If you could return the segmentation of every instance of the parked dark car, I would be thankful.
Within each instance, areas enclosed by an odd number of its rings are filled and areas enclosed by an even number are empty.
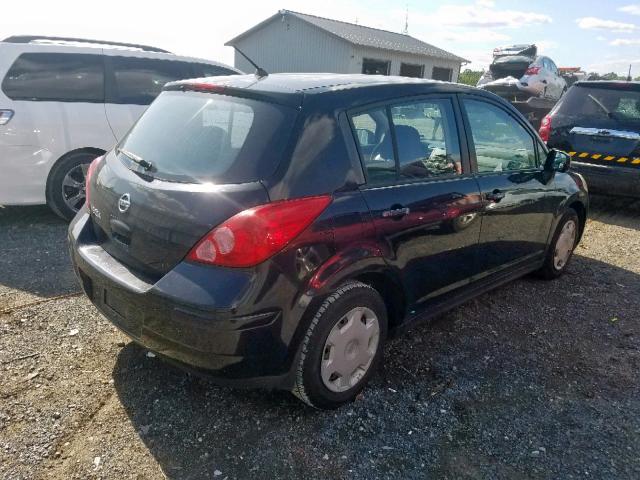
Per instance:
[[[550,147],[561,149],[568,152],[573,158],[573,168],[585,175],[591,191],[612,195],[640,197],[640,82],[606,81],[580,81],[575,84],[543,120],[540,130],[540,134]]]
[[[499,285],[536,270],[546,278],[558,277],[566,268],[585,225],[589,200],[581,177],[571,172],[567,154],[548,150],[524,118],[506,102],[475,88],[438,82],[360,75],[278,74],[265,77],[241,76],[171,83],[114,150],[92,163],[88,174],[87,203],[69,227],[73,263],[86,294],[109,320],[141,345],[182,366],[214,377],[222,383],[287,389],[312,406],[330,409],[355,398],[379,364],[385,339],[419,322]]]

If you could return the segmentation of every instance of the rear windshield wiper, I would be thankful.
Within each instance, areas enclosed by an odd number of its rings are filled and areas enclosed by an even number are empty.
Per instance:
[[[608,117],[613,118],[612,112],[607,109],[598,99],[591,94],[588,94],[588,98],[591,100],[598,106],[603,110]]]
[[[146,171],[150,170],[153,166],[152,163],[145,160],[141,157],[133,153],[121,148],[116,148],[116,153],[120,154],[121,153],[135,163],[139,165]]]

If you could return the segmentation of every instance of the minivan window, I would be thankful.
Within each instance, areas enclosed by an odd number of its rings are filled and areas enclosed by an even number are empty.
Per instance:
[[[502,109],[486,102],[468,99],[464,99],[463,102],[470,125],[477,161],[478,172],[496,172],[531,169],[537,167],[537,159],[536,150],[533,138],[524,127]]]
[[[391,109],[391,113],[397,146],[399,169],[400,178],[424,178],[436,176],[462,174],[461,161],[458,137],[452,103],[448,100],[430,100],[394,106]]]
[[[178,80],[191,78],[197,76],[189,63],[177,61],[146,58],[113,56],[107,57],[107,61],[111,68],[113,83],[107,98],[107,103],[149,105],[160,93],[164,85],[169,82]]]
[[[264,179],[274,171],[282,157],[285,148],[296,117],[296,109],[250,99],[204,93],[168,91],[161,94],[146,111],[133,128],[120,143],[117,150],[142,158],[153,165],[147,173],[156,178],[171,181],[202,183],[242,183]],[[118,157],[133,170],[140,170],[124,153]]]
[[[104,102],[104,66],[102,56],[90,54],[50,53],[23,53],[16,60],[8,71],[2,82],[2,90],[10,99],[17,100],[80,102]]]

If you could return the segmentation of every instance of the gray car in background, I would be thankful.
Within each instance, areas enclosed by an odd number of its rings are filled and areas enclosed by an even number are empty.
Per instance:
[[[537,55],[537,47],[533,45],[514,45],[494,49],[493,56],[493,61],[489,68],[480,79],[477,85],[478,87],[492,92],[512,102],[525,102],[532,98],[536,98],[548,100],[555,102],[562,96],[567,89],[566,81],[561,77],[556,64],[549,57]]]

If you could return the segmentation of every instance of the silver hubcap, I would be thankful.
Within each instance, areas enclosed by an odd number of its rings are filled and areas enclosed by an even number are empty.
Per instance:
[[[565,224],[562,229],[556,243],[554,255],[554,265],[557,270],[562,269],[568,261],[575,245],[576,233],[576,225],[573,220],[569,220]]]
[[[355,386],[364,376],[370,367],[378,348],[380,330],[378,318],[373,311],[365,307],[356,307],[343,316],[334,326],[328,336],[324,346],[321,367],[321,375],[324,385],[333,392],[343,392]]]
[[[77,212],[84,204],[86,196],[85,185],[86,174],[89,166],[89,164],[81,164],[68,171],[63,180],[62,185],[62,197],[65,203],[72,211]]]

